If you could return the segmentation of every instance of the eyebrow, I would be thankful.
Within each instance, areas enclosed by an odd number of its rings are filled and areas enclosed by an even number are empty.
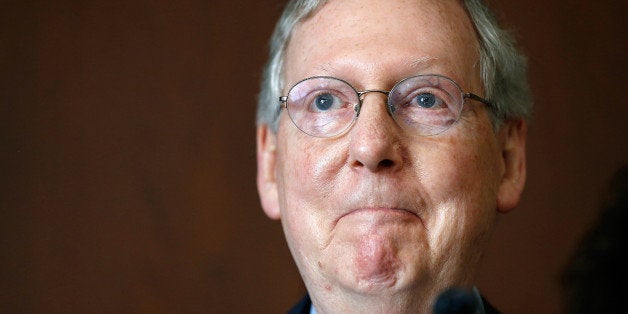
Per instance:
[[[334,69],[335,71],[335,67],[331,65],[331,63],[327,62],[329,63],[326,63],[316,67],[317,69],[321,71],[329,74],[331,71],[332,73]]]
[[[409,61],[407,65],[413,68],[427,68],[432,66],[438,59],[439,58],[433,57],[420,57],[422,58],[417,58]]]
[[[433,57],[421,57],[419,58],[411,59],[403,63],[407,66],[411,68],[416,69],[428,68],[432,66],[439,58]],[[326,73],[330,73],[335,72],[336,68],[333,64],[329,62],[315,67],[319,70]]]

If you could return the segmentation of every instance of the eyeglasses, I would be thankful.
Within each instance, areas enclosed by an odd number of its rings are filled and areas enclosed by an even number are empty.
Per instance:
[[[404,79],[397,83],[390,91],[380,90],[370,90],[358,91],[347,82],[337,78],[325,76],[311,77],[298,82],[289,90],[288,95],[279,98],[281,108],[286,108],[291,119],[297,128],[305,133],[315,137],[329,138],[337,136],[347,131],[359,116],[365,94],[373,92],[387,95],[387,110],[398,125],[414,134],[425,136],[431,136],[444,132],[457,122],[460,117],[463,107],[465,97],[492,106],[488,101],[472,93],[464,93],[460,87],[451,79],[438,75],[420,75]]]

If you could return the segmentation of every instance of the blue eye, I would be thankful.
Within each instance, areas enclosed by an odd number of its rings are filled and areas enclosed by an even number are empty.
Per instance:
[[[437,101],[436,96],[430,93],[423,93],[416,96],[416,100],[418,105],[423,108],[431,108],[435,106]]]
[[[323,111],[325,111],[329,109],[333,106],[335,97],[328,93],[324,93],[326,94],[321,94],[316,97],[314,101],[314,104],[318,110]]]

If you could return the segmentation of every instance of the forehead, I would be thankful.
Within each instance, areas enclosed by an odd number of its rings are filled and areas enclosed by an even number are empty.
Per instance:
[[[476,35],[470,20],[460,1],[450,0],[416,0],[412,1],[394,0],[330,0],[313,15],[295,27],[288,46],[286,60],[286,81],[290,82],[314,75],[331,75],[355,70],[367,75],[389,70],[393,67],[408,69],[406,75],[420,74],[434,67],[448,67],[459,76],[464,76],[466,70],[472,70],[478,60],[478,52]],[[452,75],[448,73],[437,74]]]

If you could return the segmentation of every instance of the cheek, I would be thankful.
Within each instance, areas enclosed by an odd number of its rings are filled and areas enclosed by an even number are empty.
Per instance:
[[[488,129],[483,132],[469,132],[468,135],[459,134],[446,138],[442,138],[426,147],[420,148],[416,155],[419,159],[417,163],[423,178],[423,185],[430,210],[427,223],[432,230],[462,230],[469,235],[475,232],[468,229],[485,230],[491,226],[495,215],[497,193],[499,185],[499,158],[500,154],[492,130]],[[447,236],[448,235],[431,234],[435,237]],[[462,234],[457,236],[466,236]]]
[[[286,198],[287,205],[302,207],[313,206],[318,203],[329,202],[334,193],[338,191],[338,181],[346,160],[346,148],[340,143],[333,143],[326,139],[318,139],[299,134],[290,134],[291,140],[286,140],[278,145],[284,149],[278,152],[278,169],[277,178]]]
[[[476,135],[475,137],[455,136],[449,139],[441,139],[427,149],[417,153],[419,161],[418,166],[422,174],[425,196],[429,204],[425,222],[428,240],[435,254],[434,258],[444,265],[453,264],[444,268],[453,270],[457,269],[456,265],[468,264],[473,265],[479,261],[481,249],[485,246],[492,229],[496,213],[496,201],[498,165],[495,156],[499,154],[491,140],[480,142],[475,138],[488,138]],[[459,273],[451,273],[455,276],[465,277],[466,275]]]
[[[497,147],[495,138],[490,129],[483,132],[463,135],[459,134],[433,142],[429,149],[422,150],[416,154],[419,158],[418,165],[420,172],[424,175],[425,186],[430,196],[437,198],[433,201],[449,199],[457,199],[461,201],[467,198],[472,198],[465,201],[478,201],[478,197],[491,199],[496,197],[499,180],[499,157],[500,153]]]
[[[336,199],[341,194],[339,182],[340,174],[345,163],[346,152],[343,153],[343,144],[324,139],[317,139],[301,133],[290,125],[286,125],[278,134],[277,169],[278,190],[284,228],[295,232],[286,231],[294,235],[295,242],[305,238],[316,243],[321,243],[325,241],[322,236],[326,230],[320,230],[328,225],[327,221],[331,212],[328,207],[337,204]]]

